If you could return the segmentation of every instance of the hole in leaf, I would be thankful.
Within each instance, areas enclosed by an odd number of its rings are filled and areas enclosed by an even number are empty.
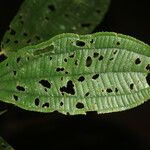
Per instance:
[[[91,38],[90,43],[93,44],[94,42],[93,38],[92,40]]]
[[[64,14],[64,15],[67,19],[69,16],[68,14]]]
[[[57,72],[64,71],[64,68],[58,68],[60,67],[56,68],[56,70]]]
[[[24,21],[22,20],[20,20],[20,24],[23,25],[24,23]]]
[[[61,100],[60,105],[61,106],[63,106],[63,102]]]
[[[65,73],[66,74],[68,74],[67,70]]]
[[[117,93],[118,92],[118,88],[115,88],[115,92]]]
[[[28,35],[25,31],[23,34],[25,37],[28,36]]]
[[[49,107],[49,103],[47,102],[43,104],[42,107],[44,108],[48,108]]]
[[[150,71],[150,65],[149,63],[146,67],[146,70]]]
[[[49,21],[49,17],[46,16],[45,19],[47,21]]]
[[[132,82],[130,85],[130,89],[133,90],[134,84]]]
[[[93,55],[94,59],[95,58],[99,56],[99,53],[95,52]]]
[[[81,47],[85,46],[85,42],[83,41],[77,40],[76,43],[77,46]]]
[[[7,45],[10,41],[10,39],[7,39],[6,42]]]
[[[139,59],[138,57],[135,61],[136,66],[137,65],[141,63],[140,57]]]
[[[7,59],[7,56],[5,54],[1,54],[0,57],[0,63]]]
[[[86,60],[86,66],[89,67],[90,67],[92,63],[92,59],[89,55]]]
[[[117,52],[117,50],[116,50],[113,52],[114,56]]]
[[[103,60],[104,57],[101,55],[98,59],[99,61]]]
[[[116,45],[119,46],[120,44],[119,40],[118,42],[117,40]]]
[[[27,57],[26,60],[29,61],[30,57]]]
[[[86,79],[82,76],[80,76],[78,79],[78,81],[82,82]]]
[[[67,59],[65,57],[64,62],[67,62]]]
[[[19,44],[17,43],[20,41],[16,40],[14,42],[15,44]]]
[[[108,88],[106,90],[107,93],[111,93],[112,91],[112,89]]]
[[[53,4],[49,4],[51,5],[48,5],[48,9],[53,12],[54,11],[56,10],[55,6]]]
[[[75,60],[75,65],[78,65],[78,60]]]
[[[35,105],[38,106],[39,106],[40,101],[39,98],[36,98],[34,101]]]
[[[12,29],[10,29],[10,33],[11,35],[15,35],[16,33],[16,31]]]
[[[18,91],[25,91],[25,88],[21,86],[18,85],[16,88]]]
[[[149,63],[146,67],[146,70],[150,71],[150,65]]]
[[[28,39],[30,40],[27,40],[26,44],[27,42],[27,44],[31,43],[31,39]]]
[[[76,108],[81,109],[85,108],[84,107],[84,104],[79,102],[76,104]]]
[[[40,80],[39,83],[43,86],[50,89],[51,88],[51,84],[47,81],[49,80]]]
[[[62,93],[65,92],[68,94],[74,95],[75,93],[74,85],[72,81],[70,79],[67,83],[67,86],[65,87],[66,86],[60,87],[60,90]]]
[[[89,96],[90,93],[88,91],[85,95],[85,97]]]
[[[97,8],[96,13],[100,14],[101,12],[102,11],[98,9]]]
[[[52,60],[52,57],[50,55],[50,60]]]
[[[73,58],[75,54],[73,54],[68,57]]]
[[[92,79],[96,80],[99,76],[99,74],[96,74],[92,76]]]
[[[109,60],[111,61],[115,58],[111,58]]]
[[[16,71],[13,71],[13,74],[16,75]]]
[[[22,57],[18,57],[16,61],[18,64],[20,62],[21,58]]]
[[[37,35],[35,35],[36,40],[40,40],[40,37]]]
[[[18,96],[14,95],[13,96],[16,102],[17,100],[18,102]]]
[[[148,73],[146,77],[147,84],[150,86],[150,73]]]

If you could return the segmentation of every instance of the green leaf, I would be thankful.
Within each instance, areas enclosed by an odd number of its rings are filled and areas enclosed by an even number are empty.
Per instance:
[[[1,136],[0,138],[0,150],[14,150]]]
[[[78,33],[83,34],[92,32],[96,25],[101,22],[106,12],[110,2],[110,0],[25,0],[16,16],[11,23],[9,31],[6,32],[2,41],[1,48],[8,56],[10,52],[15,51],[26,46],[36,44],[45,41],[58,34],[63,33],[71,32],[72,33]]]
[[[142,42],[131,37],[114,33],[103,32],[90,35],[64,34],[56,36],[48,41],[34,46],[30,46],[22,49],[0,64],[1,73],[0,74],[0,100],[17,105],[17,106],[27,110],[43,112],[49,112],[58,111],[64,114],[69,113],[72,115],[77,114],[84,114],[88,111],[96,111],[99,113],[105,113],[125,110],[139,105],[146,101],[150,98],[150,46],[145,44]]]

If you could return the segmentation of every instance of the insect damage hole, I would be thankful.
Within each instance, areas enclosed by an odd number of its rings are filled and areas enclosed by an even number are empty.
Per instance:
[[[90,67],[92,63],[92,59],[89,55],[86,60],[86,66],[89,67]]]
[[[96,74],[92,76],[92,79],[96,80],[99,76],[99,74]]]
[[[49,103],[47,102],[43,104],[42,107],[44,108],[48,108],[49,107]]]
[[[109,93],[113,92],[112,89],[108,88],[107,87],[106,92]]]
[[[22,86],[18,86],[20,85],[16,86],[16,89],[19,91],[25,91],[25,88]]]
[[[20,62],[21,58],[22,57],[18,57],[16,61],[18,64]]]
[[[17,72],[15,71],[13,71],[13,75],[15,76]]]
[[[48,5],[48,9],[53,12],[54,11],[56,10],[55,6],[53,4],[49,4],[51,5]]]
[[[20,42],[17,40],[15,40],[14,43],[17,44]]]
[[[56,70],[57,72],[64,71],[64,70],[63,66],[62,68],[57,67],[59,68],[56,68]]]
[[[132,82],[130,85],[130,89],[133,90],[134,86],[134,84]]]
[[[60,90],[63,94],[65,91],[65,93],[73,95],[75,94],[75,91],[73,82],[70,80],[67,82],[67,86],[65,87],[66,86],[60,87]]]
[[[97,58],[99,55],[99,53],[95,52],[93,55],[94,58]]]
[[[38,106],[39,106],[40,101],[39,98],[36,98],[34,101],[35,105]]]
[[[115,88],[115,92],[117,93],[119,91],[118,88]]]
[[[85,46],[85,42],[83,41],[77,40],[76,42],[76,46],[82,47]]]
[[[137,65],[141,63],[140,57],[139,59],[138,57],[135,61],[136,66]]]
[[[7,56],[4,54],[0,54],[0,63],[7,59]]]
[[[15,35],[16,33],[16,31],[12,29],[10,29],[10,33],[11,35]]]
[[[90,93],[88,91],[85,95],[85,97],[89,96]]]
[[[150,71],[150,65],[149,63],[146,67],[146,70]]]
[[[60,105],[60,106],[64,106],[62,105],[64,104],[61,100]]]
[[[16,100],[14,101],[18,101],[18,96],[14,95],[13,94],[13,98]]]
[[[80,76],[78,79],[79,82],[83,82],[85,80],[84,76]]]
[[[116,45],[119,46],[120,44],[119,40],[118,42],[117,40]]]
[[[47,81],[49,80],[43,80],[45,79],[41,80],[40,79],[39,83],[46,88],[50,88],[49,89],[51,88],[51,84]]]
[[[150,73],[148,73],[146,77],[146,81],[149,86],[150,86]]]
[[[76,108],[81,109],[83,109],[84,108],[84,104],[80,102],[79,102],[76,104]]]
[[[104,57],[101,55],[98,59],[99,61],[103,60]]]

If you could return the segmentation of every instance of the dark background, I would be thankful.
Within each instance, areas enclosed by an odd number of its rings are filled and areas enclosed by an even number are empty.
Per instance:
[[[97,115],[95,112],[87,113],[87,115],[69,116],[65,116],[56,112],[47,114],[31,112],[26,111],[11,105],[0,103],[1,108],[8,108],[8,111],[4,115],[0,116],[0,136],[4,137],[16,150],[29,150],[72,149],[70,150],[79,149],[105,149],[124,150],[128,149],[145,150],[150,150],[150,100],[142,105],[136,108],[122,112],[120,112],[109,114],[103,114]],[[149,40],[150,32],[150,0],[112,0],[110,8],[106,16],[101,25],[97,26],[94,32],[99,31],[112,31],[129,35],[133,36],[149,44],[150,44],[150,38]],[[13,17],[21,4],[22,0],[0,0],[0,41],[3,35],[8,28],[10,22]]]

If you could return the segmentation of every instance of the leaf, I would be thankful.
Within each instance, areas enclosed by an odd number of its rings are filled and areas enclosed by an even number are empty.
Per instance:
[[[25,0],[16,16],[11,23],[9,31],[6,32],[2,41],[1,48],[8,56],[10,52],[15,51],[19,49],[29,45],[33,45],[49,39],[57,34],[70,32],[83,34],[92,32],[96,25],[101,22],[106,12],[110,2],[110,0],[29,0]]]
[[[64,114],[68,113],[72,115],[77,114],[84,114],[88,111],[96,111],[99,113],[105,113],[125,110],[139,105],[146,101],[150,98],[150,46],[145,44],[142,42],[131,37],[114,33],[103,32],[90,35],[64,34],[56,36],[48,41],[34,46],[30,46],[22,49],[1,63],[0,64],[1,73],[0,71],[0,100],[5,102],[14,104],[17,106],[27,110],[43,112],[49,112],[58,111]]]
[[[0,138],[0,150],[14,150],[1,136]]]
[[[4,114],[6,111],[7,113],[7,109],[0,111],[0,116]]]

